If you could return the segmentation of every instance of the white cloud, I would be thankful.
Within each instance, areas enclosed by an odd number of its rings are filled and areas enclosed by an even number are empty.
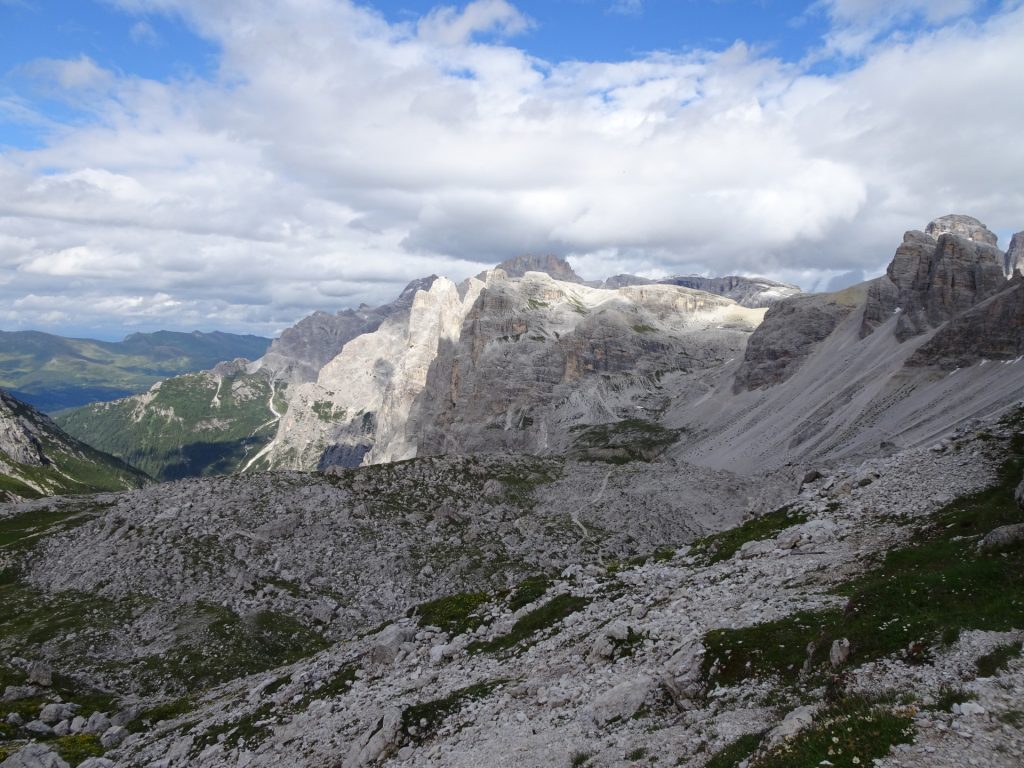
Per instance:
[[[263,0],[226,4],[189,0],[157,0],[144,6],[179,12],[223,50],[217,78],[162,83],[105,73],[84,57],[45,65],[68,88],[89,88],[90,123],[64,125],[44,149],[0,155],[0,276],[0,324],[23,327],[41,324],[70,299],[75,309],[64,324],[196,327],[276,332],[311,311],[390,300],[408,280],[434,272],[459,279],[523,250],[569,254],[583,275],[598,277],[605,271],[754,273],[821,287],[841,274],[871,272],[885,264],[904,230],[951,211],[974,214],[999,230],[1022,229],[1024,149],[1018,139],[1024,106],[1013,94],[1024,92],[1024,10],[1011,10],[980,26],[961,20],[910,40],[876,43],[855,70],[828,78],[735,45],[725,51],[651,55],[620,63],[541,63],[506,43],[482,43],[479,34],[511,35],[527,21],[508,2],[481,2],[437,11],[417,24],[389,25],[378,15],[340,0]],[[846,2],[834,8],[852,19],[869,5]]]
[[[475,34],[491,32],[507,36],[520,34],[530,27],[531,21],[505,0],[475,0],[467,5],[461,13],[455,7],[449,6],[438,7],[420,21],[417,32],[422,39],[436,42],[446,45],[460,45],[469,42]]]
[[[134,43],[139,44],[143,44],[151,46],[159,45],[161,41],[160,37],[151,24],[144,20],[140,20],[133,24],[129,30],[129,36]]]
[[[609,6],[608,11],[611,13],[625,15],[638,15],[642,14],[644,9],[643,4],[643,0],[616,0]]]

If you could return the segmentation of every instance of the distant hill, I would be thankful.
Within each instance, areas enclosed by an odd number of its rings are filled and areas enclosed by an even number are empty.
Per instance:
[[[45,412],[53,412],[99,401],[107,401],[144,391],[157,381],[171,376],[208,369],[220,362],[237,358],[256,359],[266,352],[272,340],[263,337],[216,332],[175,332],[135,333],[118,342],[68,338],[36,331],[0,332],[0,385],[18,398]]]
[[[96,450],[64,433],[50,418],[5,392],[0,391],[0,502],[14,498],[35,498],[43,496],[133,489],[145,485],[149,479],[146,475],[109,455]]]

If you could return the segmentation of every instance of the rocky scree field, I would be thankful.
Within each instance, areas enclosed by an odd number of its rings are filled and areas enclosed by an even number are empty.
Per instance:
[[[971,424],[933,446],[806,473],[798,493],[769,513],[678,535],[691,543],[665,547],[666,532],[614,531],[566,500],[607,493],[617,471],[638,471],[649,464],[586,464],[602,484],[557,488],[569,475],[557,461],[523,458],[431,459],[352,471],[314,481],[292,474],[183,482],[123,495],[93,497],[94,510],[60,501],[6,508],[5,589],[9,590],[3,626],[8,688],[4,705],[24,722],[8,726],[5,749],[13,751],[31,737],[58,755],[75,720],[32,721],[47,703],[78,703],[78,735],[98,711],[125,721],[97,735],[105,759],[124,766],[324,765],[567,766],[690,765],[696,766],[957,765],[1019,766],[1024,749],[1021,642],[1024,638],[1024,512],[1014,496],[1024,472],[1024,411],[1014,411],[998,421]],[[161,514],[174,533],[152,548],[141,522]],[[375,611],[352,616],[341,592],[356,593],[353,606],[374,605],[373,585],[391,577]],[[333,581],[297,572],[355,562],[365,566]],[[426,473],[452,490],[436,498],[409,497]],[[402,565],[384,544],[438,547]],[[309,499],[304,513],[273,508],[275,484],[289,489],[278,498]],[[349,530],[350,540],[316,552],[330,525]],[[42,667],[64,686],[30,683]],[[230,520],[248,515],[245,530],[232,529]],[[322,510],[345,507],[335,521]],[[232,497],[239,507],[216,513]],[[84,587],[100,605],[79,598]]]

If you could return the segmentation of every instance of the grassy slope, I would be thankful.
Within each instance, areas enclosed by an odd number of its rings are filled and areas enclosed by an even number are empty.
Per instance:
[[[277,421],[267,405],[271,392],[269,380],[260,375],[238,374],[222,378],[219,394],[217,377],[203,373],[180,376],[165,380],[148,403],[149,394],[108,403],[97,403],[57,415],[57,422],[71,434],[138,467],[157,479],[168,480],[192,476],[224,474],[238,470],[273,437]],[[214,405],[215,396],[219,397],[219,405]]]
[[[253,359],[260,357],[267,349],[270,340],[257,336],[220,333],[179,333],[163,331],[149,334],[134,334],[119,342],[106,342],[84,339],[71,339],[33,331],[8,333],[0,331],[0,386],[10,390],[21,399],[45,411],[52,411],[79,406],[90,402],[114,399],[145,390],[158,380],[183,373],[208,369],[222,361],[242,357]]]

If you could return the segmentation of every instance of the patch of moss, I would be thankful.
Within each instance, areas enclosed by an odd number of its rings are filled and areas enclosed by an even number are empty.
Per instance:
[[[228,749],[243,747],[251,748],[260,744],[272,735],[272,727],[276,719],[272,713],[273,709],[272,704],[265,704],[236,720],[216,724],[208,728],[196,738],[191,749],[191,755],[197,755],[212,744],[221,743]]]
[[[586,461],[597,461],[614,464],[623,464],[635,461],[650,461],[660,455],[681,437],[683,430],[667,428],[655,422],[638,419],[626,419],[617,422],[579,427],[573,430],[578,433],[575,439],[572,454],[575,458]]]
[[[990,677],[995,675],[1000,671],[1007,669],[1011,660],[1021,655],[1024,645],[1021,641],[1001,645],[976,660],[977,673],[979,677]]]
[[[640,334],[651,333],[656,331],[656,328],[647,324],[636,324],[632,326],[633,331]]]
[[[873,760],[887,755],[893,746],[913,742],[913,731],[912,709],[897,708],[860,698],[851,698],[831,708],[810,727],[792,739],[755,758],[750,768],[817,768],[826,760],[837,768],[860,768],[871,765]]]
[[[515,611],[539,599],[552,586],[549,578],[541,574],[524,579],[515,589],[508,598],[508,607],[511,611]]]
[[[807,515],[787,505],[772,512],[753,518],[734,528],[699,539],[692,546],[692,552],[697,555],[704,555],[707,565],[730,559],[746,543],[774,537],[789,527],[807,522]]]
[[[418,615],[419,626],[436,626],[454,636],[476,629],[484,623],[484,618],[476,611],[490,599],[486,593],[460,593],[443,597],[421,604],[410,610],[409,616]]]
[[[759,746],[763,737],[763,733],[743,735],[716,752],[705,764],[704,768],[735,768],[745,760],[749,759]]]
[[[440,699],[415,704],[408,707],[402,712],[401,723],[402,731],[413,741],[419,743],[425,741],[435,733],[445,720],[460,711],[466,702],[485,698],[508,680],[498,679],[469,686],[455,691]]]
[[[491,653],[510,649],[533,638],[536,634],[551,627],[569,615],[586,607],[590,601],[586,598],[562,593],[548,601],[541,606],[525,615],[518,620],[508,634],[499,636],[487,642],[477,641],[472,643],[466,648],[469,653],[487,652]]]
[[[55,751],[73,768],[90,757],[99,757],[103,755],[104,751],[97,735],[80,733],[67,735],[55,739],[51,744]]]

